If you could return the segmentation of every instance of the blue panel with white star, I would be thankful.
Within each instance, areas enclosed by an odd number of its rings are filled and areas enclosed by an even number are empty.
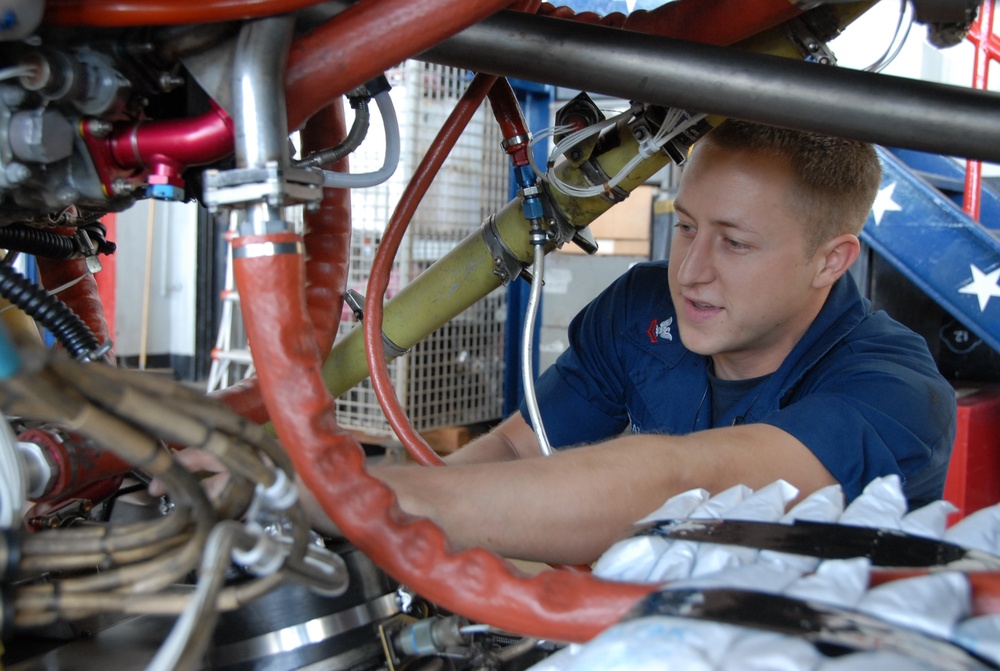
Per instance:
[[[861,238],[922,290],[995,350],[1000,351],[1000,242],[982,225],[969,217],[951,200],[909,168],[892,152],[879,147],[879,153],[883,166],[883,181]]]

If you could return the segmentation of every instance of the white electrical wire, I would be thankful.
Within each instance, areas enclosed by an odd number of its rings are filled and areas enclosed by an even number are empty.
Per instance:
[[[401,147],[399,126],[397,116],[388,91],[384,91],[375,95],[374,99],[377,105],[381,116],[385,134],[385,152],[382,166],[379,170],[367,173],[347,173],[332,171],[322,171],[323,179],[323,186],[327,188],[361,188],[375,186],[384,182],[389,179],[395,171],[399,162]]]
[[[528,147],[527,156],[530,166],[537,177],[544,177],[547,171],[539,168],[535,161],[534,149],[534,145],[541,140],[559,134],[567,133],[573,130],[571,126],[566,125],[552,127],[534,132],[528,142]]]
[[[0,418],[0,467],[0,528],[13,528],[19,525],[21,513],[27,503],[28,477],[27,467],[24,462],[17,444],[17,439],[7,421]]]
[[[891,63],[893,62],[900,52],[908,37],[913,24],[914,17],[912,11],[910,11],[908,21],[906,18],[909,7],[907,0],[901,0],[899,16],[892,38],[883,54],[875,61],[863,70],[873,72],[880,72]],[[899,36],[904,20],[907,24],[906,30],[901,39]]]
[[[576,187],[559,180],[554,170],[550,171],[547,177],[550,184],[559,191],[569,196],[581,198],[598,196],[621,183],[633,169],[675,137],[705,118],[706,114],[695,114],[682,122],[684,111],[675,109],[671,109],[653,138],[641,144],[639,152],[623,166],[621,170],[605,184],[586,187]],[[558,143],[552,153],[548,164],[552,165],[557,156],[567,151],[570,147],[610,124],[616,123],[619,118],[632,113],[631,109],[622,114],[572,134]]]

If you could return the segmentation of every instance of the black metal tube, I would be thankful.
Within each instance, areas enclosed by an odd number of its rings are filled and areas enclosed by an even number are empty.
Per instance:
[[[1000,160],[1000,95],[985,91],[840,68],[637,33],[549,17],[524,14],[505,10],[476,24],[420,55],[421,60],[656,104],[918,150],[996,162]]]

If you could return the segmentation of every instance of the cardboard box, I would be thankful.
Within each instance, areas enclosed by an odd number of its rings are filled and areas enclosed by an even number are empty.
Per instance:
[[[643,185],[635,189],[627,199],[614,205],[607,211],[590,224],[589,228],[595,238],[599,239],[632,240],[650,240],[653,210],[653,200],[655,196],[656,188],[648,185]]]
[[[598,255],[621,255],[649,257],[653,210],[653,202],[656,192],[656,187],[644,185],[635,189],[626,200],[616,204],[594,221],[588,227],[598,244]],[[567,243],[559,251],[580,254],[585,253],[572,243]]]
[[[594,256],[635,256],[648,258],[650,254],[650,240],[613,239],[601,238],[596,238],[598,249]],[[562,253],[575,254],[586,254],[581,248],[572,243],[567,243],[558,251]]]

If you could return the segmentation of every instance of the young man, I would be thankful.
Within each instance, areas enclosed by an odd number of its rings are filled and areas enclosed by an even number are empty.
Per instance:
[[[571,348],[538,380],[537,395],[548,438],[559,453],[543,458],[524,410],[449,458],[450,468],[378,467],[372,473],[394,488],[404,510],[435,520],[458,547],[484,546],[506,556],[560,563],[588,563],[672,495],[700,486],[714,493],[740,483],[756,488],[784,478],[805,494],[837,482],[852,500],[873,477],[899,473],[913,508],[940,497],[954,434],[956,396],[939,373],[922,339],[881,312],[872,314],[847,271],[861,251],[858,238],[880,183],[879,159],[870,145],[727,120],[695,145],[685,166],[675,205],[678,221],[668,263],[654,262],[634,267],[581,312],[570,327]]]

